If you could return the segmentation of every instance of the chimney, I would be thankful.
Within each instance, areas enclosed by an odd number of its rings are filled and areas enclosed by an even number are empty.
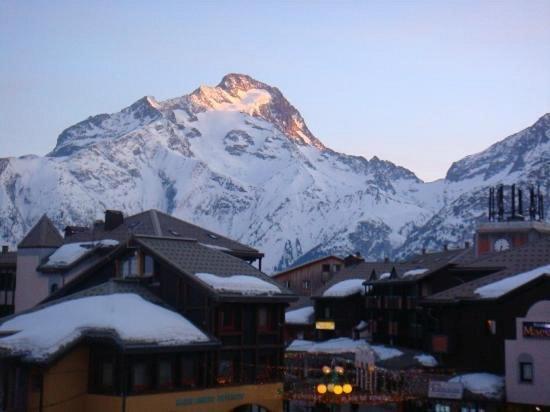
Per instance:
[[[448,245],[446,242],[443,246],[443,250],[446,251],[448,251]]]
[[[124,222],[124,218],[122,212],[117,210],[106,210],[105,213],[105,223],[104,227],[106,231],[110,231],[113,230],[118,227]]]
[[[470,248],[470,243],[471,242],[467,241],[465,243],[465,248],[468,249]]]
[[[426,248],[422,248],[422,252],[421,250],[423,256],[424,255],[425,255],[427,251]]]
[[[384,263],[388,263],[389,261],[389,257],[385,256],[387,257],[384,257]]]
[[[9,250],[9,249],[8,245],[2,245],[2,254],[7,254]]]

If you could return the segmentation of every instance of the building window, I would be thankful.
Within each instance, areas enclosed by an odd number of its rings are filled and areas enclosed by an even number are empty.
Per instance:
[[[451,408],[449,405],[441,404],[437,403],[435,406],[435,412],[451,412]]]
[[[322,272],[329,272],[330,270],[330,264],[323,264],[322,267]]]
[[[143,275],[146,276],[153,276],[154,274],[154,259],[150,256],[145,254],[144,259],[144,271]]]
[[[157,370],[157,382],[159,389],[171,389],[174,385],[174,363],[169,359],[162,359],[158,361]]]
[[[324,309],[324,318],[326,319],[330,319],[331,317],[331,312],[330,307],[326,306]]]
[[[126,278],[127,277],[135,277],[139,275],[138,270],[138,261],[136,255],[130,255],[122,261],[122,277]]]
[[[181,358],[180,367],[181,365],[180,383],[183,388],[192,388],[196,387],[198,383],[196,378],[198,373],[197,358],[194,356],[186,354]]]
[[[290,289],[291,285],[291,284],[290,280],[286,280],[285,279],[284,284],[285,287]]]
[[[339,272],[341,267],[341,265],[339,264],[333,264],[333,272]]]
[[[219,313],[219,318],[220,330],[225,332],[232,331],[236,331],[240,330],[240,317],[238,316],[237,309],[233,307],[226,306],[221,309]]]
[[[217,380],[218,384],[230,384],[238,382],[237,369],[238,364],[239,364],[237,356],[235,353],[227,352],[221,354],[218,366]]]
[[[487,320],[486,323],[486,327],[489,334],[494,335],[496,334],[496,321],[494,320]]]
[[[149,390],[151,387],[151,377],[149,365],[144,361],[140,361],[133,363],[131,375],[132,381],[132,391],[135,393],[143,392]]]
[[[261,331],[274,331],[274,320],[273,311],[270,311],[268,307],[264,306],[260,306],[258,310],[258,329]]]
[[[520,362],[519,364],[520,378],[520,382],[523,383],[533,383],[533,376],[534,378],[533,369],[533,363],[531,362]]]
[[[50,287],[50,294],[51,294],[55,293],[58,289],[58,285],[57,283],[53,283]]]
[[[304,279],[306,280],[303,280],[302,284],[302,288],[305,289],[309,289],[310,287],[310,280],[308,279]]]

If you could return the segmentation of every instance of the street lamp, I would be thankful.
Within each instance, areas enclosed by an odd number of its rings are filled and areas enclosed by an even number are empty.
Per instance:
[[[353,387],[349,382],[345,382],[346,379],[344,375],[345,371],[343,367],[339,366],[332,368],[328,366],[323,366],[321,370],[322,370],[324,377],[323,381],[317,385],[316,389],[319,394],[324,395],[328,393],[332,393],[335,395],[349,394],[353,391]]]

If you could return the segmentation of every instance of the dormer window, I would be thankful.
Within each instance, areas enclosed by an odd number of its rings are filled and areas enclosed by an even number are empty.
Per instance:
[[[124,257],[121,263],[121,275],[123,278],[140,277],[150,277],[154,275],[154,259],[150,256],[137,251],[132,254]]]
[[[122,261],[121,270],[121,274],[123,278],[131,277],[135,277],[139,276],[138,265],[137,252],[132,255],[128,256]]]

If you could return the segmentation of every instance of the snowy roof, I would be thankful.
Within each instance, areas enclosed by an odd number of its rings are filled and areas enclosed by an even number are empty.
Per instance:
[[[307,306],[302,308],[288,311],[285,314],[285,324],[296,324],[298,325],[303,324],[312,324],[314,320],[314,306]]]
[[[502,397],[504,386],[504,377],[487,373],[472,373],[456,376],[448,381],[450,382],[457,383],[462,383],[465,389],[472,393],[484,396],[484,397],[497,399]]]
[[[545,274],[550,275],[550,264],[548,264],[523,273],[518,274],[486,285],[478,288],[473,292],[484,298],[497,298],[504,295],[521,286]]]
[[[250,275],[242,275],[220,276],[208,273],[196,273],[195,276],[208,285],[217,291],[235,293],[245,295],[265,295],[280,294],[281,290],[279,287],[266,281]]]
[[[324,291],[322,295],[324,297],[344,297],[364,292],[364,288],[363,284],[366,280],[362,278],[357,279],[350,279],[344,280],[333,285]]]
[[[426,354],[421,354],[414,356],[414,359],[418,361],[421,365],[428,367],[433,367],[437,366],[438,362],[437,361],[432,355]]]
[[[151,345],[161,347],[184,346],[196,343],[206,343],[212,341],[208,336],[179,314],[150,302],[137,294],[129,293],[117,293],[107,295],[89,296],[59,302],[25,313],[11,317],[0,326],[0,333],[14,333],[0,339],[0,350],[6,350],[10,356],[20,356],[29,361],[43,361],[86,335],[102,332],[112,335],[126,345]]]
[[[69,266],[75,263],[90,252],[96,249],[107,248],[117,246],[119,242],[115,240],[106,239],[104,240],[88,242],[72,243],[65,244],[60,247],[52,254],[48,257],[46,262],[42,266],[42,268],[63,267]]]
[[[417,268],[419,269],[415,269],[409,270],[403,273],[402,276],[403,277],[415,276],[424,274],[430,270],[431,269],[425,268]]]
[[[349,338],[336,338],[325,341],[317,342],[296,339],[285,349],[290,352],[326,353],[327,354],[358,353],[357,352],[371,349],[368,343],[364,340],[353,340]]]
[[[195,240],[144,236],[134,236],[134,241],[150,253],[167,262],[183,275],[192,278],[218,297],[229,297],[233,300],[237,294],[247,300],[254,298],[271,299],[275,298],[279,300],[291,301],[297,299],[293,292],[279,284],[244,260],[210,247],[203,246]]]
[[[522,275],[543,267],[550,265],[550,239],[540,239],[521,246],[512,248],[506,251],[488,253],[469,263],[457,267],[453,270],[458,271],[462,269],[471,270],[486,271],[487,275],[476,278],[468,282],[427,297],[426,302],[442,302],[460,300],[475,300],[500,297],[520,286],[535,279],[538,275]],[[508,281],[505,279],[513,279]]]

